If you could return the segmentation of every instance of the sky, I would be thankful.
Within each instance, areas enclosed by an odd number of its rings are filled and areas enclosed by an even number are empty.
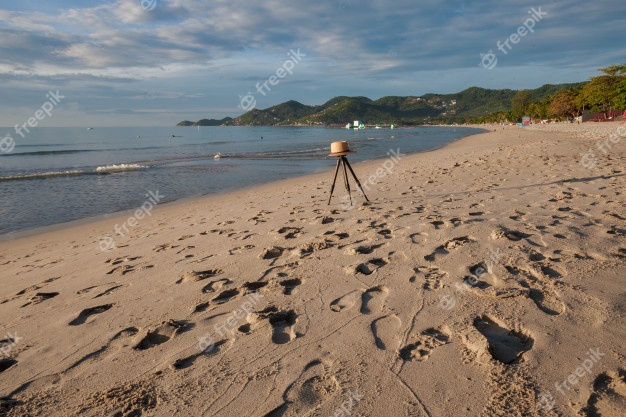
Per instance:
[[[263,109],[292,99],[308,105],[322,104],[337,95],[364,96],[374,99],[389,95],[414,96],[429,93],[455,93],[470,87],[524,89],[549,84],[584,81],[600,73],[596,69],[626,62],[626,2],[611,0],[515,0],[409,0],[122,0],[100,1],[66,0],[0,1],[0,126],[24,125],[30,119],[39,126],[171,126],[180,121],[239,116],[254,107]]]

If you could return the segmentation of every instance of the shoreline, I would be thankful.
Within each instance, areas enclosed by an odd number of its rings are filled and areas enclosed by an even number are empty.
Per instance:
[[[49,225],[26,229],[5,233],[0,235],[0,241],[11,241],[22,238],[29,237],[41,234],[51,233],[68,228],[78,227],[123,217],[134,212],[137,208],[131,208],[125,210],[78,219]],[[302,175],[265,183],[247,186],[234,190],[183,198],[158,204],[157,209],[178,204],[184,204],[210,197],[220,198],[227,197],[233,193],[250,191],[256,187],[269,186],[272,184],[280,185],[280,182],[300,179],[305,181],[310,177],[321,175],[327,171],[320,172]],[[485,131],[466,136],[460,137],[450,142],[432,149],[414,152],[406,155],[407,156],[433,152],[447,147],[454,143],[470,137],[490,132],[485,128],[470,126],[463,126]],[[371,159],[354,163],[352,165],[357,166],[363,164],[373,164],[387,159],[382,157],[375,159]],[[327,170],[332,171],[335,169],[331,167]],[[444,127],[455,127],[452,125]]]
[[[341,183],[337,184],[330,207],[327,203],[333,172],[324,172],[173,204],[87,224],[0,243],[2,372],[0,383],[0,409],[9,417],[28,415],[126,415],[255,416],[334,415],[352,392],[351,409],[355,415],[382,416],[506,415],[514,417],[598,414],[619,417],[623,414],[626,362],[623,353],[626,324],[619,313],[626,308],[626,194],[626,136],[612,137],[618,126],[586,126],[583,130],[505,127],[464,138],[437,150],[352,165],[362,184],[368,183],[368,204],[354,190],[355,206],[346,205]],[[581,153],[596,151],[596,165],[584,167]],[[606,155],[595,148],[613,139]],[[112,237],[113,244],[102,246],[102,236]],[[124,226],[122,235],[116,235],[115,224]]]

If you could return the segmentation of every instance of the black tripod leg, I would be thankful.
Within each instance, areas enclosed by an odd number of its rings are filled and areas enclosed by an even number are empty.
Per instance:
[[[330,192],[328,203],[329,206],[331,201],[332,195],[334,190],[337,177],[339,170],[340,163],[341,159],[338,158],[338,159],[335,172],[333,181]]]
[[[368,201],[369,203],[369,200],[364,191],[357,177],[348,161],[347,162],[347,158],[344,162],[348,167],[354,178],[357,185],[359,189],[363,194],[367,202]]]
[[[348,193],[349,198],[351,206],[352,206],[351,192],[350,187],[349,181],[346,168],[347,159],[343,156],[340,158],[343,163],[343,167],[344,183],[345,188]]]

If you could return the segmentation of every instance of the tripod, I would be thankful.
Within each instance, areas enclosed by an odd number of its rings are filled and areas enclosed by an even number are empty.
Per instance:
[[[350,186],[347,173],[346,167],[349,169],[356,183],[358,188],[361,192],[367,201],[369,202],[368,198],[363,190],[361,185],[352,168],[345,155],[338,156],[336,168],[328,202],[328,205],[330,205],[337,178],[338,173],[340,169],[340,166],[342,166],[343,175],[344,179],[344,185],[348,194],[350,201],[350,205],[352,205],[351,192]]]

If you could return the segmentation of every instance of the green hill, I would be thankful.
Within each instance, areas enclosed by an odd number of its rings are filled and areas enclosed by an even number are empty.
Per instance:
[[[420,96],[388,96],[375,100],[364,97],[356,97],[338,96],[319,106],[308,106],[293,100],[265,109],[253,109],[238,117],[222,123],[228,125],[338,125],[342,126],[355,120],[360,120],[367,124],[393,124],[404,125],[454,123],[463,123],[480,116],[497,112],[511,110],[512,100],[517,91],[508,89],[497,90],[472,87],[456,94],[427,94]],[[579,86],[583,83],[572,84],[546,85],[533,90],[528,90],[529,96],[533,101],[540,101],[562,90]],[[192,122],[184,121],[178,125],[187,125]]]
[[[178,123],[177,126],[218,126],[226,124],[234,120],[230,117],[227,117],[223,119],[202,119],[196,122],[186,121],[186,120]]]

